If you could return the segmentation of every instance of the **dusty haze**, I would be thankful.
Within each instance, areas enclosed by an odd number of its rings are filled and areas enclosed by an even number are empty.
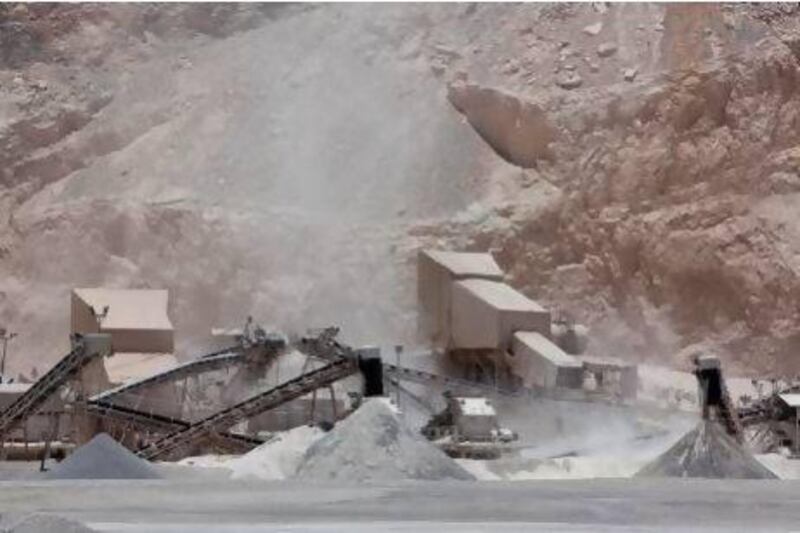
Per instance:
[[[800,227],[795,214],[800,192],[800,104],[797,93],[798,16],[793,6],[599,4],[531,5],[30,5],[0,7],[0,321],[21,334],[13,345],[12,369],[55,361],[68,342],[68,290],[75,286],[167,287],[182,353],[198,349],[212,326],[237,324],[248,314],[288,331],[337,323],[351,342],[414,342],[414,253],[421,245],[494,251],[516,287],[553,308],[565,309],[593,328],[593,351],[680,364],[697,345],[712,347],[744,371],[794,372],[797,367]]]

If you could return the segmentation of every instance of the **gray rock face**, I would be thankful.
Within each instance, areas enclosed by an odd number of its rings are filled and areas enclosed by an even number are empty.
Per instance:
[[[637,473],[635,477],[680,477],[703,478],[760,479],[773,479],[777,477],[744,449],[715,422],[703,421],[692,431],[688,433],[672,447]]]
[[[49,472],[48,477],[52,479],[156,479],[160,477],[153,467],[146,461],[138,457],[106,434],[102,433],[96,436],[89,442],[78,449]]]
[[[370,400],[348,418],[341,422],[327,435],[315,443],[307,452],[297,472],[296,478],[308,481],[379,482],[385,481],[419,479],[424,480],[474,480],[474,477],[441,451],[426,440],[406,427],[388,405],[380,400]]]

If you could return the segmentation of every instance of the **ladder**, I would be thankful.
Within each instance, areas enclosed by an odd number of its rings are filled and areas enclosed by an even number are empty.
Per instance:
[[[322,367],[293,379],[281,385],[263,392],[168,435],[137,452],[140,457],[151,460],[165,455],[180,447],[197,441],[211,434],[217,433],[242,421],[279,406],[359,372],[355,360],[341,358]]]
[[[84,336],[76,335],[73,340],[73,349],[37,381],[21,396],[0,414],[0,441],[4,441],[10,432],[34,413],[71,377],[87,364],[91,359],[110,348],[110,337],[106,335],[98,335]],[[88,345],[86,340],[92,336],[99,346]]]

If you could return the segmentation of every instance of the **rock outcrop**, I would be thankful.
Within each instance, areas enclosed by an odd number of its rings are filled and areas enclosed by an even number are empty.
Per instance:
[[[20,334],[14,345],[47,365],[67,346],[67,293],[73,285],[159,286],[171,289],[180,351],[187,351],[214,326],[234,324],[250,313],[290,330],[337,321],[353,341],[411,341],[414,332],[413,259],[419,246],[495,251],[511,282],[546,305],[565,310],[592,328],[593,351],[654,360],[674,359],[697,343],[709,344],[742,369],[793,373],[797,370],[800,225],[792,210],[800,197],[800,98],[797,91],[800,30],[796,6],[700,4],[551,5],[243,6],[148,5],[2,6],[0,14],[0,322]],[[9,364],[15,371],[29,368],[13,349]]]

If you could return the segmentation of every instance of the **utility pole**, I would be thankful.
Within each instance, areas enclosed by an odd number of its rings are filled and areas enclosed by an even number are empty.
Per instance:
[[[396,363],[397,368],[400,369],[400,356],[403,350],[403,345],[395,345]],[[400,412],[402,417],[402,412],[400,408],[400,384],[397,380],[396,393],[396,403],[398,411]]]
[[[0,380],[5,380],[5,363],[7,354],[7,350],[8,342],[18,335],[12,332],[8,332],[5,328],[0,328],[0,339],[3,343],[2,357],[0,360]]]

